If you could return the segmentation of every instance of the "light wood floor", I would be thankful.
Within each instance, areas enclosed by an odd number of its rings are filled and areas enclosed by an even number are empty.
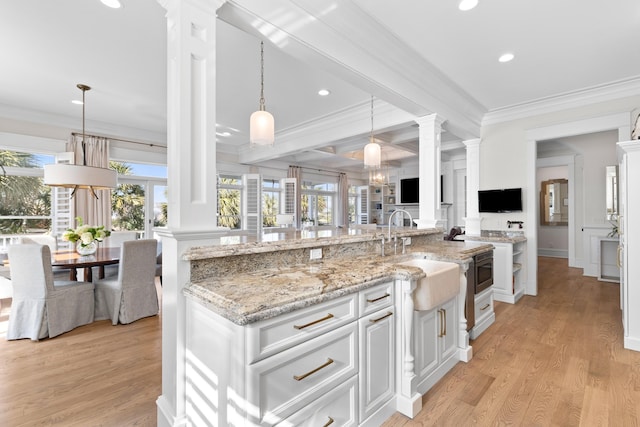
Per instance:
[[[623,349],[618,285],[583,277],[581,269],[569,269],[564,259],[539,258],[539,297],[525,297],[515,305],[496,303],[497,321],[473,343],[474,357],[470,363],[460,363],[423,398],[423,409],[413,421],[397,413],[384,426],[484,426],[505,425],[528,426],[631,426],[640,425],[640,353]],[[161,336],[160,315],[127,325],[112,326],[108,321],[96,322],[55,338],[35,343],[28,340],[9,341],[0,338],[0,426],[58,425],[63,426],[156,426],[156,399],[161,392]],[[0,333],[9,312],[4,303],[0,318]]]
[[[459,363],[433,388],[423,396],[423,410],[412,420],[399,414],[394,415],[383,426],[500,426],[640,426],[640,353],[623,349],[623,334],[619,304],[619,285],[582,277],[582,269],[568,269],[566,259],[539,258],[539,295],[535,297],[524,296],[516,305],[496,303],[496,322],[472,344],[475,357],[468,363]]]

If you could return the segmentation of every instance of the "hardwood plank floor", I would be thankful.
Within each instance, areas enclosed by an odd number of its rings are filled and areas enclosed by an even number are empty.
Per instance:
[[[524,296],[517,304],[496,303],[496,323],[472,343],[474,355],[469,363],[459,363],[423,397],[423,410],[412,420],[398,413],[385,422],[384,427],[413,426],[486,426],[505,425],[530,426],[640,426],[640,353],[624,349],[621,313],[619,306],[619,285],[582,276],[582,269],[567,268],[567,259],[541,258],[539,262],[539,293],[537,297]]]
[[[52,425],[86,427],[91,426],[156,426],[156,399],[161,393],[161,316],[145,318],[130,324],[113,326],[110,320],[99,321],[78,328],[57,337],[36,342],[29,340],[5,341],[5,336],[10,306],[4,299],[0,316],[0,360],[0,427]]]
[[[582,269],[569,269],[565,259],[539,258],[539,295],[535,297],[524,296],[516,305],[496,303],[497,322],[473,342],[474,358],[468,363],[460,363],[423,397],[423,410],[412,420],[397,413],[383,426],[487,426],[502,425],[535,426],[640,426],[640,353],[623,349],[618,284],[582,277]],[[156,316],[125,325],[112,326],[108,321],[95,322],[55,338],[35,343],[28,340],[10,341],[0,340],[0,426],[156,426],[156,399],[161,394],[161,318]],[[3,302],[0,318],[0,335],[4,333],[8,316],[7,300]]]

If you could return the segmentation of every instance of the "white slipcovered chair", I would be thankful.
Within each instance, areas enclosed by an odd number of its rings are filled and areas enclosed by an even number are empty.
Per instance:
[[[36,341],[47,336],[51,338],[80,326],[93,322],[94,314],[94,287],[93,283],[66,281],[54,281],[52,269],[50,248],[46,245],[32,244],[9,245],[9,257],[11,281],[13,288],[13,297],[6,337],[8,340],[26,338]]]
[[[159,311],[158,298],[155,285],[157,241],[153,239],[126,241],[122,243],[120,259],[117,275],[107,276],[103,279],[94,280],[95,290],[95,320],[111,319],[114,326],[118,323],[127,324],[144,317],[157,315]]]
[[[58,249],[57,239],[50,234],[35,234],[26,236],[20,238],[20,243],[24,244],[29,243],[35,243],[49,246],[51,252],[57,251]]]

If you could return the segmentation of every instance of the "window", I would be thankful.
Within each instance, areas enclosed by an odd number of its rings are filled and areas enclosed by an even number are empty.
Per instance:
[[[242,180],[241,176],[219,175],[218,182],[218,202],[217,206],[218,210],[218,226],[222,226],[237,230],[241,228],[241,202]]]
[[[263,227],[275,227],[277,224],[276,217],[279,212],[280,200],[280,184],[279,180],[269,179],[263,179],[262,204],[262,217]]]
[[[29,153],[0,150],[0,163],[3,167],[0,171],[0,234],[20,234],[34,232],[45,232],[51,229],[51,191],[50,187],[43,185],[42,174],[42,167],[43,163],[51,162],[51,156],[41,156]]]
[[[166,167],[146,164],[110,161],[110,168],[116,170],[118,174],[118,187],[112,191],[111,201],[112,205],[112,229],[137,231],[141,237],[152,236],[151,228],[166,226],[167,222],[167,206]]]
[[[348,224],[353,224],[357,223],[357,211],[358,195],[357,186],[350,185],[348,191]]]
[[[302,223],[309,223],[321,226],[332,226],[334,223],[334,209],[336,197],[336,183],[312,183],[305,180],[302,184],[301,199],[301,217]]]

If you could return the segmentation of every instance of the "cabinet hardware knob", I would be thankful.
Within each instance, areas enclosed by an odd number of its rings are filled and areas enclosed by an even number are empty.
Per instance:
[[[482,306],[481,311],[483,311],[490,307],[490,304],[489,303],[487,304],[483,307]]]
[[[372,303],[373,303],[386,298],[390,296],[390,294],[386,293],[382,296],[374,299],[367,299],[367,302]]]
[[[332,424],[334,423],[334,419],[332,417],[328,417],[329,419],[323,426],[323,427],[327,427]]]
[[[334,360],[328,357],[327,362],[326,362],[320,366],[302,375],[294,375],[293,377],[296,381],[300,381],[311,375],[328,366],[335,362],[334,361]]]
[[[303,325],[294,325],[293,327],[296,329],[300,330],[313,325],[330,319],[334,317],[331,313],[324,317],[320,319],[318,319]]]
[[[617,252],[616,263],[618,268],[622,268],[622,260],[621,262],[622,251],[623,249],[621,245],[618,245]]]
[[[391,312],[387,312],[387,314],[383,315],[383,316],[376,319],[370,319],[371,324],[372,323],[376,323],[390,316],[392,316],[393,313]]]
[[[444,320],[443,317],[443,309],[438,309],[440,325],[438,337],[442,337],[444,336],[443,329]]]

